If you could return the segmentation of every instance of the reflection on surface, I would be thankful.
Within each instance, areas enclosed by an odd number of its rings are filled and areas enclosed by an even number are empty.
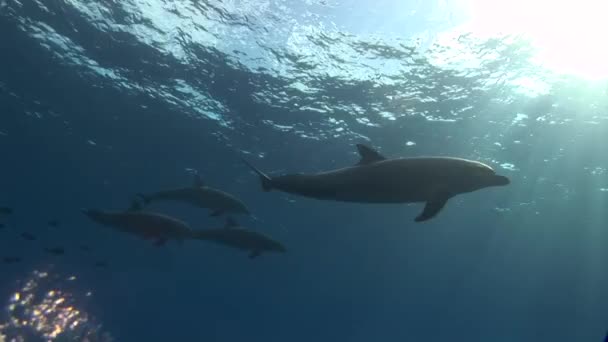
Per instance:
[[[103,341],[108,342],[113,340],[109,334],[101,331],[101,325],[94,320],[82,307],[73,292],[67,289],[76,280],[76,276],[62,277],[44,271],[34,270],[10,297],[6,309],[8,320],[0,326],[0,342],[19,341],[79,341],[86,342]],[[84,297],[89,297],[91,292],[87,292]]]

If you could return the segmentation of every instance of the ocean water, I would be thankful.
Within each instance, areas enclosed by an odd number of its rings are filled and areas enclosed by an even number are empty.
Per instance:
[[[606,5],[591,1],[563,4],[540,1],[383,1],[284,0],[239,1],[107,0],[0,0],[0,205],[14,211],[0,217],[0,340],[11,341],[411,341],[568,342],[601,341],[608,327],[608,229],[606,225],[608,116],[608,53],[601,41]],[[431,221],[414,223],[423,204],[358,204],[315,200],[279,192],[263,192],[258,179],[240,160],[242,156],[269,174],[324,171],[357,163],[356,143],[371,145],[387,157],[453,156],[482,161],[510,179],[512,184],[457,196]],[[286,254],[265,254],[252,260],[243,252],[203,241],[169,242],[163,247],[93,223],[80,212],[82,208],[125,210],[137,193],[190,185],[196,172],[210,185],[243,199],[255,217],[238,217],[239,224],[272,237],[287,246]],[[209,216],[209,211],[175,203],[157,203],[148,209],[184,220],[195,229],[222,228],[223,218]]]

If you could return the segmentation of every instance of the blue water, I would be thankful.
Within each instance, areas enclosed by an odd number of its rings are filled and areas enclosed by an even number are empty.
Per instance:
[[[455,47],[432,43],[434,36],[461,19],[458,11],[432,21],[419,14],[399,22],[397,2],[339,4],[328,1],[196,1],[128,0],[122,1],[0,0],[0,205],[14,208],[13,214],[0,217],[0,257],[21,256],[21,263],[0,264],[0,330],[8,340],[24,335],[27,341],[50,340],[58,311],[74,314],[61,329],[65,340],[84,341],[82,334],[104,335],[105,341],[505,341],[600,341],[608,325],[608,279],[605,218],[608,116],[607,83],[549,72],[532,62],[532,49],[525,40],[507,36],[483,40],[464,35],[456,39],[473,54],[468,65],[437,64],[436,59],[456,59]],[[262,193],[258,179],[238,159],[241,154],[268,173],[313,172],[356,164],[356,143],[370,144],[387,156],[449,155],[483,161],[511,179],[510,186],[486,189],[454,198],[435,219],[420,224],[412,222],[422,205],[369,205],[318,201],[276,192]],[[193,172],[199,172],[208,184],[236,195],[250,207],[256,218],[239,218],[240,224],[272,236],[287,246],[288,254],[268,254],[251,261],[244,252],[198,241],[158,248],[145,241],[98,226],[80,213],[80,208],[127,209],[134,194],[191,184]],[[177,204],[157,204],[150,208],[184,220],[197,229],[222,227],[223,221],[204,210]],[[432,12],[435,5],[410,1],[400,11]],[[65,247],[65,255],[49,255],[43,248]],[[23,231],[35,235],[35,242],[21,238]],[[56,298],[70,298],[45,311]],[[48,220],[60,220],[56,228]]]

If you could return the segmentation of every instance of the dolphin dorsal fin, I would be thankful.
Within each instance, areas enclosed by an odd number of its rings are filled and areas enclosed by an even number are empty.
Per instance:
[[[228,217],[224,226],[225,229],[229,229],[233,228],[238,227],[238,224],[234,218],[230,217]]]
[[[135,200],[132,200],[131,204],[127,211],[133,212],[134,211],[138,211],[142,210],[142,205],[138,200],[134,199]]]
[[[357,144],[356,146],[358,150],[359,154],[361,158],[358,164],[356,165],[365,165],[373,163],[384,160],[387,158],[385,157],[375,150],[365,145],[361,144]]]
[[[199,174],[196,174],[194,177],[193,186],[198,188],[199,187],[204,187],[205,185],[205,183],[202,178]]]

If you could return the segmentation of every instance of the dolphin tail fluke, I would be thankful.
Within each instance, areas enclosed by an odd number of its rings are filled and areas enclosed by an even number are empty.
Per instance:
[[[242,158],[241,158],[244,163],[260,177],[261,184],[264,191],[269,191],[273,189],[272,179],[267,175],[263,172],[254,166],[246,160]]]

